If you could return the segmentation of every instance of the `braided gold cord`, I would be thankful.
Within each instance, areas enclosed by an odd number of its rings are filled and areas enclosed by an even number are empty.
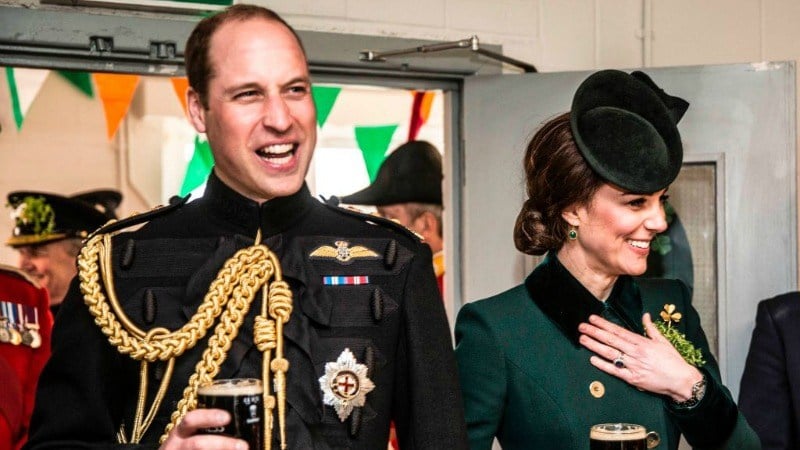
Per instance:
[[[171,422],[167,426],[160,440],[163,444],[169,433],[180,421],[186,413],[196,407],[196,393],[200,385],[210,382],[217,375],[230,347],[259,288],[267,282],[275,271],[273,263],[272,253],[266,246],[258,245],[249,247],[239,251],[230,259],[245,259],[247,263],[241,265],[240,270],[234,273],[229,280],[234,287],[233,294],[227,302],[227,308],[222,315],[213,335],[209,338],[208,345],[189,380],[188,385],[184,390],[183,395],[171,417]]]
[[[271,356],[271,351],[277,346],[277,338],[275,326],[275,321],[267,318],[267,308],[268,300],[267,291],[266,287],[261,291],[265,294],[262,297],[262,309],[261,314],[255,318],[254,329],[254,341],[258,349],[263,353],[262,370],[262,380],[268,381],[270,377],[269,363]],[[265,385],[263,395],[263,405],[265,422],[264,443],[264,450],[271,450],[271,439],[273,427],[273,411],[275,404],[275,400],[274,396],[270,394],[269,387]]]
[[[277,339],[275,357],[270,364],[270,368],[274,373],[274,389],[276,393],[280,434],[281,449],[286,449],[285,422],[286,388],[286,373],[289,368],[289,361],[283,357],[283,325],[289,320],[292,309],[292,293],[287,283],[278,277],[271,283],[269,294],[269,314],[276,322],[276,335]]]
[[[254,341],[258,349],[264,353],[264,382],[268,383],[270,367],[275,373],[274,386],[279,416],[281,448],[286,448],[285,433],[286,372],[290,363],[283,356],[282,326],[289,320],[292,309],[292,293],[287,283],[282,280],[280,265],[276,255],[260,243],[260,232],[255,245],[238,251],[223,264],[195,315],[182,327],[174,332],[160,327],[146,332],[138,328],[125,314],[118,300],[114,287],[110,234],[93,236],[85,245],[78,258],[80,287],[89,310],[103,333],[118,351],[142,362],[140,391],[130,443],[136,443],[143,437],[162,401],[173,370],[175,358],[192,348],[203,338],[218,317],[219,321],[205,349],[161,438],[162,443],[187,413],[196,407],[196,394],[199,386],[212,380],[218,373],[258,290],[263,288],[264,298],[261,315],[256,318]],[[146,416],[144,410],[147,387],[147,362],[168,361],[168,368],[158,392]],[[276,400],[265,388],[264,402],[270,413],[265,419],[265,445],[269,448],[272,430],[272,410],[275,406]],[[123,444],[127,441],[123,423],[118,434],[118,441]],[[275,359],[269,360],[274,348]],[[272,284],[266,283],[274,277]]]
[[[162,402],[167,390],[174,368],[175,359],[170,359],[167,363],[167,367],[163,376],[161,384],[148,414],[145,418],[140,431],[138,435],[140,440],[154,419],[157,412],[158,408]]]
[[[91,239],[83,248],[78,258],[80,285],[86,303],[97,324],[113,346],[122,354],[127,354],[135,360],[145,360],[151,362],[158,360],[164,361],[182,354],[188,349],[193,347],[203,337],[221,311],[222,306],[230,293],[231,286],[230,279],[235,278],[236,271],[241,269],[242,264],[235,255],[224,264],[194,316],[182,327],[176,331],[147,338],[144,332],[131,323],[119,305],[110,275],[103,277],[110,302],[106,298],[99,280],[98,254],[111,255],[109,235],[99,235]],[[112,272],[107,266],[102,268],[105,275]],[[100,242],[106,236],[107,242]],[[109,302],[114,311],[109,306]]]

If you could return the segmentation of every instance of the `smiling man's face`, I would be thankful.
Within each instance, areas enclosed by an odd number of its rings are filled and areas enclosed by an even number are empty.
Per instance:
[[[311,92],[311,84],[305,55],[295,36],[282,24],[261,18],[253,18],[242,21],[231,21],[221,26],[212,36],[209,51],[209,60],[214,72],[208,83],[208,108],[203,108],[198,95],[190,90],[189,97],[190,114],[195,128],[207,135],[215,160],[215,172],[223,182],[241,194],[258,202],[294,194],[302,185],[311,160],[316,142],[316,113]]]

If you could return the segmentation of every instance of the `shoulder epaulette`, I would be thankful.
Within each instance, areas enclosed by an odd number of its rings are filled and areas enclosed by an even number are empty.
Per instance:
[[[330,209],[336,212],[353,217],[359,218],[364,221],[382,225],[399,232],[418,242],[422,242],[422,236],[399,223],[378,215],[369,214],[353,208],[345,208],[338,205],[338,200],[336,197],[332,197],[327,200],[323,199],[323,204]]]
[[[176,196],[171,198],[168,205],[160,205],[144,213],[137,213],[123,219],[110,222],[102,226],[93,232],[87,237],[87,241],[96,235],[109,233],[147,222],[155,218],[171,212],[179,208],[188,202],[190,195],[183,197]]]
[[[8,265],[4,264],[0,264],[0,272],[6,272],[16,276],[28,282],[38,289],[40,288],[39,283],[33,278],[25,272],[15,267]]]

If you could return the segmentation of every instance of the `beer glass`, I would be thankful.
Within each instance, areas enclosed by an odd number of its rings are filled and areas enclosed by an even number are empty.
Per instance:
[[[654,448],[659,444],[660,439],[655,432],[648,433],[644,427],[636,424],[618,423],[608,423],[593,425],[590,432],[590,450],[644,450]]]
[[[212,408],[225,410],[231,415],[231,420],[227,426],[204,429],[204,433],[225,435],[247,441],[251,450],[258,450],[264,447],[262,438],[264,418],[263,401],[263,391],[260,380],[244,378],[240,379],[220,379],[199,387],[197,394],[197,408]]]

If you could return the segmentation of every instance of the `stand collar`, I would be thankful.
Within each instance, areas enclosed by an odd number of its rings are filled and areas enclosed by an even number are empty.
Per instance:
[[[594,314],[602,316],[636,332],[644,333],[640,320],[632,320],[641,316],[642,305],[638,287],[631,276],[623,275],[618,278],[608,299],[604,302],[599,300],[580,283],[560,262],[554,254],[549,253],[542,262],[525,280],[526,290],[533,301],[560,329],[574,345],[579,346],[578,339],[580,335],[577,328],[580,323],[587,322],[590,315]]]
[[[281,233],[289,228],[306,214],[312,207],[315,201],[311,196],[305,182],[298,191],[290,196],[274,198],[261,204],[243,196],[229,187],[212,171],[207,184],[203,197],[208,203],[212,215],[219,219],[232,224],[245,235],[254,236],[257,229],[261,229],[264,237]]]

